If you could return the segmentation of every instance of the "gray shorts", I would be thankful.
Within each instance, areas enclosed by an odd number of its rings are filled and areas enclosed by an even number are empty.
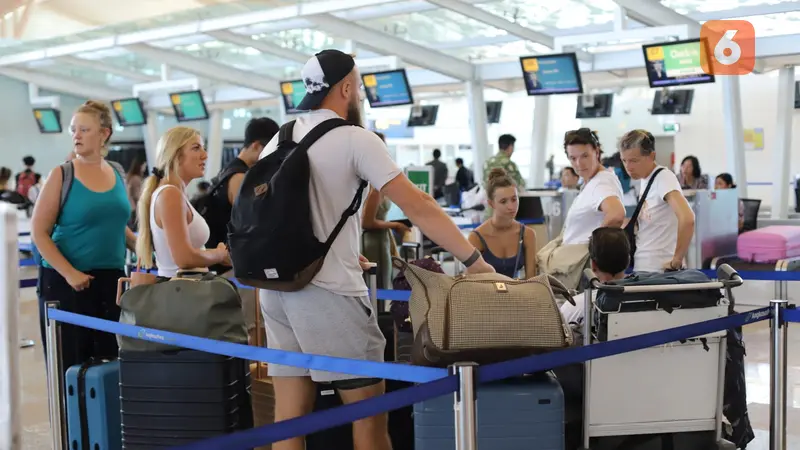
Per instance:
[[[313,285],[309,285],[300,291],[294,292],[261,291],[259,296],[269,348],[295,352],[378,362],[383,362],[386,341],[378,326],[377,315],[372,309],[369,296],[355,297],[338,295]],[[314,382],[327,382],[365,378],[361,376],[306,369],[275,364],[268,364],[268,374],[273,377],[310,376]]]

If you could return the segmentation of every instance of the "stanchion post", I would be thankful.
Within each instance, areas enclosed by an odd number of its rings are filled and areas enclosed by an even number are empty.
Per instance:
[[[64,419],[62,380],[60,327],[59,323],[49,317],[49,310],[58,309],[58,302],[46,302],[46,309],[47,314],[46,327],[46,354],[47,364],[46,369],[48,385],[48,392],[50,420],[53,445],[53,450],[64,450],[66,441],[65,436],[66,429]]]
[[[477,450],[477,416],[476,393],[477,385],[476,380],[477,364],[472,362],[457,363],[450,367],[450,373],[459,376],[459,389],[454,395],[455,429],[455,436],[456,450]]]
[[[787,349],[787,330],[786,323],[783,319],[783,313],[789,301],[782,299],[776,299],[770,301],[772,316],[770,322],[770,334],[771,338],[770,355],[770,450],[786,450],[786,403]]]

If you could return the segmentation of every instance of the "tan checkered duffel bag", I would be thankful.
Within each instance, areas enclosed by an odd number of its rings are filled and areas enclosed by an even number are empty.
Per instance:
[[[568,347],[572,344],[572,333],[559,311],[555,296],[564,296],[570,303],[575,304],[568,290],[557,280],[547,275],[541,275],[525,280],[517,280],[498,274],[461,275],[454,277],[428,271],[394,257],[394,264],[405,270],[406,276],[412,287],[409,309],[414,335],[412,363],[418,365],[445,367],[458,361],[470,361],[482,364],[497,362]]]

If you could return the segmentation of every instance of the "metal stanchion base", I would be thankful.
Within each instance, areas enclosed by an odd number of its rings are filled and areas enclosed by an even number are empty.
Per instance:
[[[24,339],[20,339],[19,349],[20,348],[27,348],[34,347],[36,342],[32,341],[34,340],[22,338]]]

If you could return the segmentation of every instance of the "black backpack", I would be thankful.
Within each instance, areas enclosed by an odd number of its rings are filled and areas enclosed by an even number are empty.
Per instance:
[[[325,242],[320,242],[315,236],[312,225],[309,187],[310,181],[310,168],[308,151],[312,144],[329,131],[341,126],[358,126],[339,118],[326,120],[314,128],[298,143],[293,142],[294,120],[280,127],[277,150],[262,159],[247,172],[234,205],[228,227],[228,243],[235,277],[244,284],[259,288],[278,291],[297,291],[308,285],[321,268],[332,244],[350,216],[359,210],[366,182],[362,180],[349,207],[343,212],[339,221]]]
[[[247,168],[233,166],[235,167],[227,167],[220,172],[215,179],[212,179],[212,184],[206,193],[191,200],[191,204],[206,221],[209,227],[210,233],[209,241],[205,244],[207,248],[215,248],[219,242],[224,242],[227,235],[227,226],[230,218],[227,209],[227,191],[222,199],[215,195],[224,184],[234,175],[238,173],[247,173]],[[225,206],[220,203],[224,200],[226,202]]]

